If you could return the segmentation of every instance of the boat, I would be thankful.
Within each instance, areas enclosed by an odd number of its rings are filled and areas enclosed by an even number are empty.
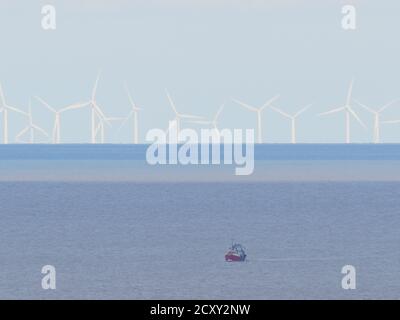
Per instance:
[[[232,245],[229,249],[227,253],[225,255],[225,261],[230,262],[240,262],[245,261],[247,255],[246,254],[244,248],[241,244],[237,243],[232,243]]]

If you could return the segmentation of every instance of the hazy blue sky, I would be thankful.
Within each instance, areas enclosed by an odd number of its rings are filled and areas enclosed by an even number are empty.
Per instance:
[[[27,110],[29,96],[40,95],[56,108],[75,102],[88,100],[98,69],[103,70],[98,92],[98,101],[108,116],[125,116],[130,109],[123,87],[124,80],[128,82],[135,100],[144,109],[140,114],[141,140],[148,129],[156,127],[164,128],[173,116],[163,89],[168,88],[181,112],[212,117],[221,103],[226,100],[226,108],[221,116],[220,127],[249,128],[256,126],[255,114],[243,109],[228,99],[233,97],[255,105],[260,105],[278,92],[282,95],[276,106],[293,113],[306,104],[313,103],[313,107],[298,120],[298,141],[303,142],[344,142],[344,113],[320,119],[315,114],[343,104],[349,82],[355,76],[354,97],[373,107],[381,105],[394,98],[400,98],[400,42],[398,38],[400,27],[400,2],[395,0],[336,1],[332,0],[285,1],[199,1],[159,0],[155,1],[35,0],[1,0],[0,5],[0,37],[1,41],[0,78],[8,103]],[[90,129],[89,110],[67,113],[62,119],[62,142],[88,141]],[[269,110],[263,114],[264,142],[288,142],[290,137],[289,121]],[[365,130],[352,121],[352,141],[365,142],[372,140],[372,115],[359,108],[355,107],[369,128]],[[41,7],[45,4],[54,4],[57,10],[57,31],[44,31],[41,27]],[[357,31],[346,31],[341,28],[341,9],[344,4],[354,4],[357,9]],[[33,102],[34,121],[47,130],[51,130],[53,118],[40,104]],[[382,141],[400,141],[400,125],[384,125],[382,129]],[[117,137],[114,129],[107,131],[107,142],[129,141],[130,134],[128,125]],[[12,116],[11,138],[24,127],[24,119]],[[400,119],[400,102],[383,115],[388,119]]]

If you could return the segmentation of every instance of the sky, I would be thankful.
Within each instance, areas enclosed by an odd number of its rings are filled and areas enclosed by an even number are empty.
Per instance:
[[[289,113],[294,113],[311,102],[312,107],[297,120],[297,141],[307,143],[344,142],[345,121],[343,112],[320,118],[317,114],[344,104],[350,80],[355,78],[354,97],[372,108],[377,108],[393,99],[399,99],[400,43],[398,39],[400,4],[397,0],[374,1],[370,0],[280,0],[227,1],[173,0],[128,1],[124,0],[45,0],[1,0],[0,5],[0,79],[8,104],[27,111],[29,99],[32,99],[33,121],[51,133],[54,116],[32,97],[40,96],[57,109],[76,102],[88,102],[98,71],[102,71],[96,100],[108,117],[124,117],[131,111],[123,86],[126,81],[137,105],[142,108],[139,115],[140,142],[144,142],[145,133],[152,128],[164,128],[174,116],[164,92],[168,89],[180,112],[212,118],[221,104],[226,103],[219,124],[219,128],[256,128],[256,115],[233,102],[232,97],[258,107],[277,94],[281,95],[274,105]],[[90,141],[90,119],[89,108],[63,114],[61,118],[61,141],[66,143]],[[262,121],[264,142],[283,143],[290,141],[290,122],[272,110],[265,110]],[[368,127],[363,129],[356,121],[351,121],[351,137],[353,142],[371,142],[372,136],[373,116],[355,104],[354,109]],[[132,142],[132,124],[128,123],[120,131],[116,122],[113,128],[106,128],[106,142]],[[357,30],[344,30],[341,25],[342,7],[347,4],[355,5],[357,15]],[[43,30],[41,9],[44,4],[53,4],[56,10],[57,30]],[[400,125],[386,124],[382,126],[382,142],[400,142]],[[10,118],[10,140],[26,126],[26,119],[12,114]],[[381,116],[386,120],[400,119],[400,103],[396,103]],[[188,124],[198,131],[201,126]],[[38,136],[37,142],[47,142]]]

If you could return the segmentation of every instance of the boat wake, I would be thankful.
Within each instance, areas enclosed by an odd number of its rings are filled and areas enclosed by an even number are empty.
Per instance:
[[[284,262],[309,261],[326,261],[341,260],[345,260],[350,261],[356,259],[381,259],[386,257],[380,256],[353,256],[351,257],[323,257],[297,258],[278,258],[252,259],[248,259],[248,261],[261,262]]]

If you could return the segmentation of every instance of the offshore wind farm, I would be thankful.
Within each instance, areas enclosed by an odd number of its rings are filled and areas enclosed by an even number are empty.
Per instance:
[[[46,29],[49,18],[41,0],[1,0],[0,5],[0,37],[3,49],[0,60],[0,252],[0,299],[398,299],[400,292],[399,261],[400,199],[400,46],[396,31],[400,29],[398,0],[351,2],[357,13],[356,23],[349,28],[342,1],[299,0],[271,1],[220,0],[50,1],[56,15],[54,28]],[[196,145],[194,151],[176,136],[200,136],[205,129],[221,143]],[[227,263],[224,256],[227,248],[234,241],[245,246],[247,258],[242,262]],[[42,288],[42,266],[55,266],[57,283],[56,290]],[[153,153],[160,157],[154,162],[148,160],[149,136],[157,130],[166,142]],[[353,266],[357,273],[357,289],[343,288],[343,266]],[[253,138],[229,145],[227,132],[236,130]],[[235,169],[243,169],[249,163],[249,174],[237,175]]]
[[[35,143],[34,132],[38,131],[48,139],[47,143],[57,144],[62,143],[61,136],[61,116],[64,112],[76,110],[83,108],[90,108],[91,117],[89,123],[91,130],[90,143],[99,143],[103,144],[108,142],[105,133],[105,126],[113,128],[112,121],[121,123],[116,133],[119,133],[122,127],[128,124],[128,120],[132,120],[130,124],[132,133],[131,144],[146,143],[145,139],[139,142],[139,122],[138,115],[142,108],[137,107],[126,84],[125,90],[131,111],[125,116],[106,115],[96,101],[96,95],[101,72],[99,72],[92,91],[90,100],[85,102],[78,102],[56,110],[40,97],[35,97],[48,111],[54,114],[54,122],[51,134],[32,122],[33,114],[31,99],[29,103],[27,112],[20,108],[9,106],[6,102],[3,90],[0,83],[0,111],[3,115],[3,144],[10,143],[8,130],[10,126],[8,112],[11,111],[27,118],[28,126],[22,129],[15,137],[14,143]],[[374,116],[373,133],[371,143],[380,143],[380,123],[399,123],[400,119],[389,119],[381,120],[382,113],[389,107],[393,105],[400,109],[400,99],[394,100],[384,105],[376,111],[373,110],[352,97],[354,78],[349,85],[345,105],[316,115],[320,116],[330,115],[340,112],[344,112],[345,118],[345,143],[351,143],[351,119],[356,120],[364,129],[368,128],[354,109],[353,104],[356,104]],[[265,110],[270,109],[290,120],[290,138],[289,142],[293,144],[298,142],[296,135],[296,122],[298,117],[310,108],[311,104],[307,105],[292,115],[288,114],[279,107],[279,94],[268,100],[260,108],[232,98],[231,101],[256,114],[256,123],[254,128],[257,133],[257,144],[263,144],[263,120],[262,115]],[[204,116],[179,113],[177,108],[168,90],[165,89],[166,98],[174,114],[174,119],[177,123],[176,134],[180,134],[182,126],[188,128],[192,124],[209,125],[218,132],[223,128],[218,128],[217,121],[224,109],[226,102],[220,106],[211,120],[207,120]],[[31,137],[27,140],[21,140],[21,136],[28,132]]]

